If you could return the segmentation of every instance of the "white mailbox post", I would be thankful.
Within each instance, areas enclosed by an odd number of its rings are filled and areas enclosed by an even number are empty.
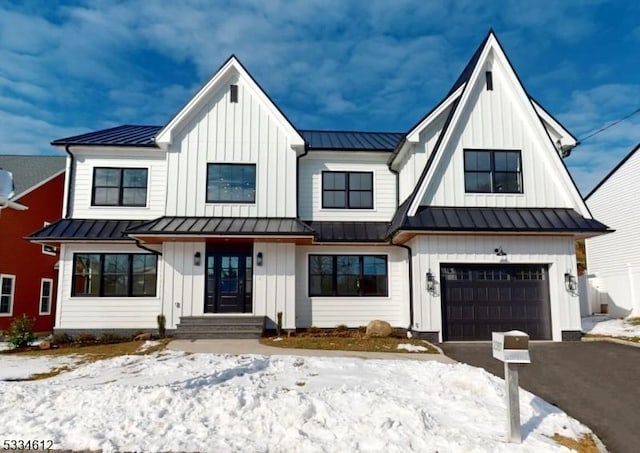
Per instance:
[[[492,332],[492,343],[493,357],[504,362],[504,369],[506,389],[505,398],[507,408],[508,440],[515,443],[522,443],[520,420],[518,368],[519,364],[526,364],[530,363],[530,359],[528,347],[529,336],[523,332],[514,330],[507,332]]]

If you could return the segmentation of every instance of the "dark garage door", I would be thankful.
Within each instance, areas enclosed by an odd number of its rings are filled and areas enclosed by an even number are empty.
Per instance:
[[[492,331],[506,331],[516,329],[526,332],[533,339],[551,339],[548,274],[547,265],[476,265],[442,264],[441,269],[441,284],[444,339],[449,341],[466,340],[490,340]]]

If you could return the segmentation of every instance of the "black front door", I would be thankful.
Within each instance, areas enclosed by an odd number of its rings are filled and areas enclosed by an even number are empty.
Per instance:
[[[208,252],[206,262],[206,280],[205,313],[246,313],[252,311],[252,282],[253,276],[252,255],[251,251]]]

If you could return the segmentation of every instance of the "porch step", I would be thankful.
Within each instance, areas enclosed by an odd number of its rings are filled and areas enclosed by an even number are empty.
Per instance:
[[[181,317],[180,322],[176,327],[175,338],[180,339],[228,339],[259,338],[263,332],[265,321],[265,317],[242,316],[235,316],[221,316],[211,317],[207,316],[197,317]]]

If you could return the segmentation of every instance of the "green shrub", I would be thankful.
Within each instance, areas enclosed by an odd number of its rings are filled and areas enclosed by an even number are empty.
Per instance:
[[[98,341],[103,344],[110,344],[119,343],[127,340],[127,339],[119,335],[113,333],[105,332],[100,335],[100,336]]]
[[[52,337],[51,343],[57,345],[63,345],[73,343],[73,340],[74,341],[72,336],[65,332],[60,332],[62,333],[54,333]]]
[[[14,347],[18,348],[27,347],[36,339],[33,330],[34,320],[25,314],[23,314],[13,320],[7,333],[7,339]]]
[[[334,330],[337,332],[346,332],[349,330],[348,326],[344,324],[339,324],[341,325],[336,326]]]
[[[166,318],[163,314],[159,314],[157,317],[158,331],[158,336],[161,338],[165,338],[166,332]]]
[[[88,332],[84,332],[79,334],[76,338],[76,342],[82,344],[89,344],[96,343],[97,340],[95,335],[92,333]]]

